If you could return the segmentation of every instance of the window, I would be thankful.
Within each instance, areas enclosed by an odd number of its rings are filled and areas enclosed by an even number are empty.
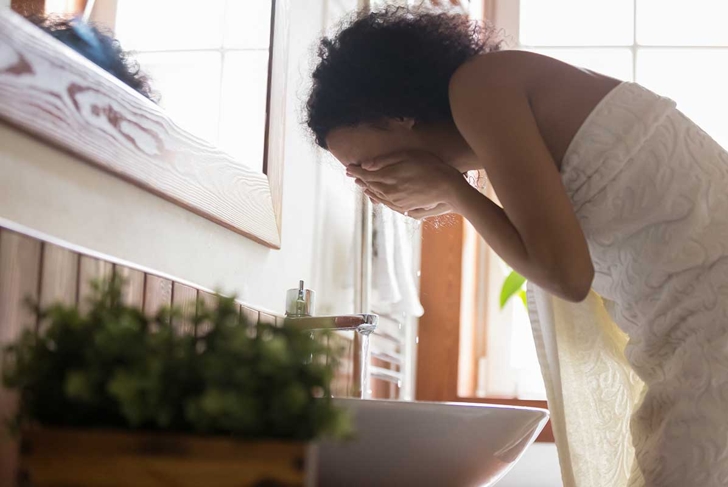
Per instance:
[[[201,9],[197,1],[161,0],[117,0],[115,32],[124,49],[134,51],[141,67],[153,80],[153,88],[161,94],[160,104],[170,115],[173,121],[192,133],[219,147],[237,160],[258,171],[263,169],[272,0],[241,1],[233,0],[207,0]]]
[[[517,34],[513,33],[520,47],[547,55],[624,80],[634,81],[662,95],[674,99],[681,110],[724,146],[728,146],[728,126],[725,122],[725,114],[728,107],[728,31],[725,27],[725,20],[728,16],[728,3],[723,0],[697,0],[689,2],[674,0],[521,0]],[[498,0],[495,5],[495,23],[502,21],[514,25],[514,19],[499,18],[499,10],[505,13]]]

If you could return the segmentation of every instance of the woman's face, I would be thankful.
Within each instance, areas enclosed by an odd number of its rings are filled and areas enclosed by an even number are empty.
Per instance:
[[[423,151],[432,154],[445,163],[464,173],[470,170],[482,168],[474,154],[453,124],[431,125],[418,125],[416,129],[412,119],[390,119],[374,126],[367,124],[351,127],[343,127],[332,130],[326,138],[328,149],[344,166],[359,165],[363,162],[380,156],[407,151]]]
[[[366,125],[338,128],[331,131],[326,140],[329,151],[345,166],[354,165],[359,165],[363,162],[379,156],[407,150],[426,150],[420,139],[407,121],[389,121],[377,127]]]

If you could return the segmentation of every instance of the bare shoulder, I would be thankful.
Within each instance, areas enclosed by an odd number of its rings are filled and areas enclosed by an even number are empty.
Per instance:
[[[526,88],[531,80],[540,73],[544,74],[559,61],[541,55],[525,51],[509,50],[511,51],[499,51],[476,56],[458,68],[451,78],[450,85],[450,91],[451,95],[459,90],[468,89],[474,87],[484,87],[505,86]]]
[[[507,109],[515,103],[531,99],[534,87],[540,90],[549,82],[550,63],[555,60],[541,55],[524,51],[499,51],[477,56],[460,66],[451,78],[449,86],[449,98],[453,117],[457,120],[472,116],[478,111],[487,106],[491,110]]]
[[[476,123],[482,128],[495,122],[499,117],[483,117],[484,113],[494,114],[512,110],[516,106],[527,104],[531,96],[530,92],[531,80],[540,78],[538,73],[544,71],[543,61],[544,57],[536,54],[522,51],[500,51],[477,56],[459,67],[451,78],[449,86],[449,99],[453,118],[458,126]]]
[[[505,129],[504,120],[510,120],[512,131],[527,126],[535,127],[546,146],[555,164],[559,167],[569,144],[588,115],[607,93],[620,84],[619,80],[565,63],[549,57],[525,51],[500,51],[477,56],[459,67],[450,80],[449,93],[450,106],[453,119],[461,133],[477,131],[481,136],[501,133]]]

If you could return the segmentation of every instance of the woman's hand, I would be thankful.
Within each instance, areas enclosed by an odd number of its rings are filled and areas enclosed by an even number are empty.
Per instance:
[[[422,151],[406,151],[378,157],[359,166],[348,166],[347,175],[356,178],[356,183],[363,189],[365,194],[376,203],[381,203],[396,211],[416,219],[439,215],[451,212],[458,191],[462,191],[464,187],[469,186],[462,174],[430,153]]]

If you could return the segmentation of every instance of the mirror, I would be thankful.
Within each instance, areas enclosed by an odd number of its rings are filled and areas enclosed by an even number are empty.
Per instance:
[[[85,16],[97,25],[110,30],[126,52],[131,52],[141,71],[150,78],[150,84],[159,104],[174,122],[187,131],[228,153],[237,161],[258,172],[264,171],[266,114],[269,84],[273,0],[208,0],[201,2],[194,0],[88,0],[81,11],[79,2],[45,0],[45,14]]]
[[[141,69],[151,78],[152,89],[160,95],[159,104],[175,122],[193,134],[207,140],[252,169],[262,172],[264,167],[264,150],[273,0],[207,0],[203,2],[184,0],[117,0],[114,31],[123,48],[134,52]],[[100,1],[93,10],[105,7]],[[94,17],[103,13],[91,13]]]
[[[95,67],[15,14],[0,9],[0,118],[17,126],[50,143],[58,145],[97,166],[219,224],[270,247],[280,248],[287,60],[290,1],[286,0],[12,0],[11,6],[16,12],[80,16],[110,30],[124,51],[131,51],[141,70],[151,78],[151,88],[161,98],[157,106],[123,86],[108,73]],[[40,93],[48,105],[59,101],[79,118],[56,118],[47,109],[36,113],[34,101]]]

